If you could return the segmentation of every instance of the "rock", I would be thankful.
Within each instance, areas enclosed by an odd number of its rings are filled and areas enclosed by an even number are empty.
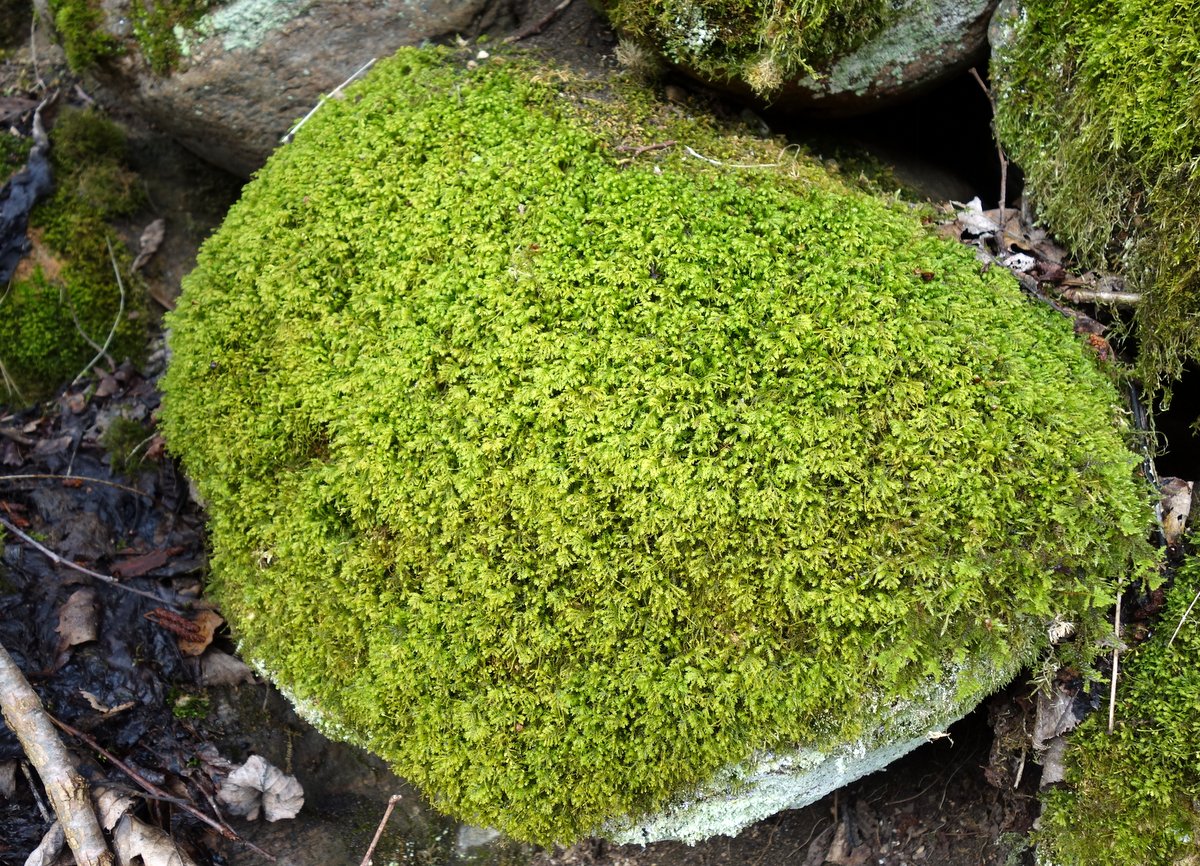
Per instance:
[[[722,67],[706,61],[706,52],[676,53],[675,62],[685,71],[711,85],[748,97],[766,98],[773,106],[815,111],[831,115],[859,114],[907,98],[981,61],[986,53],[987,27],[997,0],[900,0],[875,32],[847,50],[839,50],[828,59],[810,58],[814,74],[806,74],[801,65],[776,58],[758,47],[760,40],[754,40],[755,47],[730,56],[722,54]],[[672,40],[672,33],[659,34],[657,48]],[[704,47],[714,49],[722,43],[719,35]],[[830,29],[845,25],[841,19],[831,19]]]
[[[174,38],[176,46],[164,55],[154,55],[135,43],[130,21],[132,0],[112,0],[103,4],[103,28],[128,49],[90,69],[107,100],[129,106],[208,161],[245,178],[264,163],[283,135],[325,95],[373,58],[388,56],[401,46],[447,39],[459,35],[471,38],[490,28],[511,24],[513,0],[455,0],[348,2],[341,0],[234,0],[221,4],[186,27],[161,38]],[[171,70],[156,71],[163,59],[170,60]]]
[[[267,672],[324,731],[371,749],[458,819],[540,844],[624,829],[638,838],[701,838],[814,798],[933,736],[1047,646],[1051,618],[1104,627],[1091,602],[1145,554],[1151,513],[1123,436],[1119,395],[1055,312],[1030,302],[1007,270],[981,271],[970,249],[938,238],[907,208],[855,189],[782,141],[704,118],[517,55],[405,48],[324,109],[259,172],[202,253],[170,322],[173,359],[163,382],[162,431],[209,501],[217,597],[250,663]],[[755,803],[727,798],[744,785],[760,789]]]

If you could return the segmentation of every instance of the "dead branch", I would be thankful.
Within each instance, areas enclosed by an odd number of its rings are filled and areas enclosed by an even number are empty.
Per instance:
[[[56,564],[71,569],[125,591],[150,599],[160,604],[172,604],[157,595],[120,583],[115,577],[94,571],[65,559],[44,546],[4,518],[0,516],[0,526],[11,532],[28,545],[37,550]]]
[[[1110,304],[1121,306],[1134,306],[1141,302],[1142,297],[1141,293],[1111,291],[1072,289],[1067,289],[1060,293],[1063,298],[1074,303],[1087,303]]]
[[[1115,713],[1119,664],[1121,622],[1120,618],[1121,612],[1122,592],[1118,586],[1114,616],[1114,623],[1115,643],[1112,655],[1112,675],[1110,688],[1108,722],[1107,730],[1109,735],[1113,734],[1115,727]]]
[[[997,107],[994,95],[975,68],[971,67],[970,72],[983,91],[990,105],[992,113],[992,130],[999,159],[1001,172],[1000,193],[998,207],[999,211],[1001,232],[1000,245],[1002,250],[1006,247],[1004,237],[1007,226],[1006,211],[1008,159],[1001,143],[995,121],[997,114]]]
[[[52,716],[47,715],[47,719],[66,733],[83,742],[123,772],[141,788],[155,799],[169,803],[187,812],[222,835],[224,838],[244,844],[269,861],[276,862],[276,858],[241,837],[228,825],[216,820],[197,809],[190,803],[169,793],[148,780],[99,744],[94,738]]]
[[[1181,618],[1172,635],[1168,641],[1167,646],[1169,648],[1179,633],[1198,601],[1200,601],[1200,591],[1199,589]]]
[[[640,146],[626,145],[619,145],[614,149],[618,152],[630,154],[630,159],[634,158],[648,152],[670,148],[678,143],[674,140],[669,140],[663,142]]]
[[[377,58],[373,57],[327,95],[322,95],[316,105],[289,130],[281,139],[281,144],[286,144],[291,141],[302,126],[306,124],[325,103],[329,98],[337,98],[343,89],[362,75],[375,63]]]
[[[394,794],[389,799],[383,816],[379,824],[371,842],[359,866],[369,866],[376,847],[381,837],[388,820],[398,802],[404,798],[399,794]]]
[[[103,485],[131,493],[153,500],[153,495],[133,487],[104,479],[86,476],[45,474],[46,473],[24,473],[22,474],[0,475],[0,481],[53,480]],[[22,444],[33,445],[37,443],[33,440],[23,442],[19,439],[14,439]],[[0,428],[0,435],[12,438],[4,428]],[[80,486],[80,484],[67,484],[66,486]]]
[[[534,24],[502,40],[502,44],[508,45],[541,33],[543,29],[555,20],[563,11],[570,6],[573,0],[562,0]]]
[[[114,866],[114,858],[106,843],[93,807],[86,782],[75,768],[65,747],[56,732],[38,697],[6,649],[0,644],[0,709],[7,725],[17,736],[25,753],[38,772],[78,866]]]

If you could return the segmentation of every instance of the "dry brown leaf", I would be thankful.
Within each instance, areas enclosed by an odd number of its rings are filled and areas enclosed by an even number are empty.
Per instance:
[[[104,829],[111,832],[123,816],[137,805],[137,799],[124,790],[116,787],[104,785],[95,787],[94,798],[100,822]]]
[[[130,701],[111,707],[104,704],[97,696],[90,692],[85,690],[80,690],[80,694],[86,699],[91,707],[95,710],[106,716],[115,714],[131,708],[137,705],[137,701]]]
[[[213,610],[200,610],[193,620],[199,630],[198,635],[180,636],[178,641],[180,650],[184,656],[193,657],[201,655],[211,643],[216,629],[225,622],[223,618]]]
[[[1194,483],[1173,477],[1163,477],[1161,481],[1161,520],[1164,534],[1168,545],[1174,546],[1181,540],[1191,509]]]
[[[234,770],[219,787],[218,798],[231,813],[255,821],[261,812],[268,822],[295,817],[303,805],[304,796],[302,787],[295,777],[287,775],[261,757],[256,755]]]
[[[60,608],[58,625],[56,630],[59,635],[57,651],[57,663],[59,667],[65,662],[67,650],[74,646],[95,640],[98,635],[98,609],[95,590],[91,588],[83,588],[74,592]]]
[[[113,846],[121,866],[196,866],[195,862],[165,833],[160,829],[147,824],[127,813],[120,820],[113,834]]]
[[[165,236],[165,220],[160,218],[153,221],[143,230],[139,242],[139,251],[131,267],[130,272],[135,272],[144,266],[157,251],[161,245]]]
[[[256,681],[252,669],[242,661],[231,655],[211,648],[200,659],[200,679],[203,686],[232,686]]]

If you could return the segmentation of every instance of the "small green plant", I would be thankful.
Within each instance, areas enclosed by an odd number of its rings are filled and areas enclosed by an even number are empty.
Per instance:
[[[152,434],[142,422],[117,415],[110,423],[101,438],[101,443],[108,453],[111,466],[115,472],[122,473],[136,472],[141,466],[144,458],[144,450]]]
[[[1152,389],[1160,390],[1178,378],[1187,359],[1200,359],[1200,234],[1200,127],[1196,97],[1200,89],[1200,6],[1190,0],[1025,0],[992,64],[998,102],[997,128],[1009,152],[1025,171],[1028,193],[1046,224],[1069,244],[1087,267],[1122,268],[1133,288],[1145,294],[1136,311],[1135,332],[1139,344],[1138,371]]]
[[[178,719],[186,719],[193,720],[206,718],[211,710],[211,699],[206,695],[172,688],[168,693],[167,699],[174,717]]]
[[[141,203],[141,191],[124,163],[125,140],[121,129],[92,109],[63,109],[51,134],[51,159],[56,178],[53,196],[36,206],[29,221],[36,250],[7,288],[0,292],[0,361],[7,375],[0,385],[0,399],[23,402],[39,399],[82,370],[117,325],[108,353],[116,358],[138,356],[144,336],[138,313],[142,302],[136,286],[126,279],[123,314],[114,263],[127,272],[130,257],[109,222],[129,214]]]
[[[614,89],[499,54],[473,70],[447,51],[405,49],[320,112],[259,173],[202,252],[171,321],[173,360],[164,381],[163,430],[211,507],[213,591],[244,647],[328,731],[372,748],[455,816],[532,841],[574,840],[613,819],[650,812],[756,750],[841,744],[872,727],[877,712],[959,672],[1010,670],[1046,647],[1052,618],[1097,622],[1119,575],[1147,576],[1155,559],[1144,538],[1152,517],[1112,383],[1058,315],[1026,300],[1010,274],[981,270],[969,249],[935,238],[903,204],[857,192],[784,144],[658,106],[639,90]],[[966,675],[962,694],[978,697],[986,686]]]
[[[1192,556],[1178,572],[1154,636],[1122,657],[1118,687],[1117,724],[1110,736],[1102,713],[1093,714],[1069,737],[1067,786],[1043,796],[1045,807],[1036,841],[1049,860],[1067,866],[1126,866],[1133,863],[1169,866],[1195,856],[1200,837],[1200,618],[1200,605],[1186,613],[1200,589],[1200,558]]]

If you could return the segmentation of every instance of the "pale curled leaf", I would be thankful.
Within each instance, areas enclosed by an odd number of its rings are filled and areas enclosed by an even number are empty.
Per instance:
[[[1194,482],[1172,477],[1163,477],[1161,481],[1161,502],[1160,506],[1163,531],[1168,545],[1175,545],[1181,540],[1191,509]]]
[[[266,820],[273,821],[294,817],[303,805],[304,799],[303,789],[295,777],[288,775],[259,756],[253,756],[244,764],[231,772],[219,789],[218,798],[233,814],[256,820],[261,811]]]
[[[59,822],[55,821],[46,832],[38,846],[28,856],[24,862],[24,866],[52,866],[58,859],[60,853],[65,846],[65,834]]]
[[[101,824],[106,831],[111,831],[126,814],[137,805],[137,799],[119,788],[107,786],[98,786],[94,793],[94,799]]]
[[[191,858],[165,833],[160,829],[147,824],[128,814],[121,818],[113,834],[113,843],[120,866],[196,866],[195,861]]]
[[[253,670],[243,662],[232,655],[211,648],[200,659],[200,675],[201,683],[206,686],[238,685],[244,683],[252,683],[256,681]]]
[[[95,640],[98,635],[98,615],[95,590],[91,588],[84,588],[78,590],[71,595],[60,609],[59,620],[56,630],[60,637],[59,644],[60,652],[70,647]]]
[[[139,241],[139,251],[130,269],[131,273],[141,269],[157,251],[165,236],[165,219],[159,218],[150,223],[143,231]]]

